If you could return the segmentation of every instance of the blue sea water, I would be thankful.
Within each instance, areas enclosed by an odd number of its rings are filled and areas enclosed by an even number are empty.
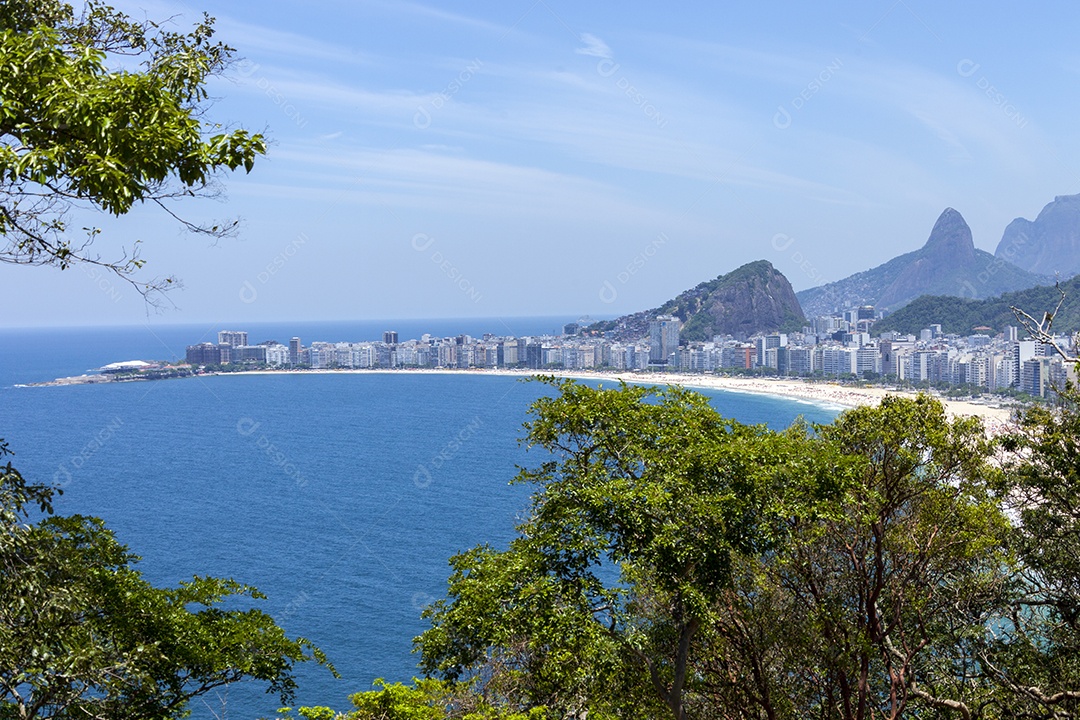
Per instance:
[[[13,463],[30,479],[63,485],[57,513],[98,515],[142,559],[138,567],[152,583],[171,586],[196,574],[231,577],[259,588],[269,597],[257,604],[292,634],[310,638],[330,656],[343,679],[310,664],[300,668],[298,704],[323,704],[346,710],[348,694],[369,689],[375,677],[406,681],[416,673],[410,640],[426,627],[419,614],[426,604],[445,594],[449,556],[483,542],[504,547],[528,504],[529,487],[507,485],[519,466],[540,462],[517,444],[529,405],[545,388],[508,377],[400,373],[225,376],[141,383],[25,389],[14,385],[77,374],[116,360],[178,358],[186,345],[210,339],[219,327],[171,327],[0,331],[0,433],[17,453]],[[402,339],[422,334],[545,333],[559,326],[560,318],[504,320],[498,329],[472,321],[247,326],[252,339],[359,340],[379,338],[384,329],[396,329]],[[805,403],[735,393],[707,392],[719,412],[742,421],[784,427],[799,415],[827,423],[836,411]],[[237,687],[192,708],[199,718],[272,716],[279,702],[254,687]]]

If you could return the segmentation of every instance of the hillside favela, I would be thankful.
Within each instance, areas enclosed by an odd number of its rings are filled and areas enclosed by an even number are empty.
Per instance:
[[[3,0],[0,24],[0,720],[1080,720],[1080,4],[878,0],[760,3],[389,0],[299,3],[206,0]]]

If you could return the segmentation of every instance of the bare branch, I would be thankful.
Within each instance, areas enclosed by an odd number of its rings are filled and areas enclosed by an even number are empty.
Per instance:
[[[1009,306],[1018,322],[1033,339],[1051,347],[1064,360],[1071,363],[1080,362],[1080,357],[1068,354],[1058,343],[1056,337],[1052,331],[1052,326],[1064,302],[1067,293],[1061,288],[1060,281],[1054,285],[1060,295],[1057,304],[1053,312],[1045,312],[1041,321],[1037,321],[1034,317],[1025,311],[1015,306]],[[1080,334],[1074,335],[1073,347],[1077,347],[1077,338]]]
[[[935,697],[924,691],[912,680],[909,689],[912,695],[921,699],[929,705],[937,709],[953,710],[960,713],[961,717],[965,720],[971,720],[972,716],[971,710],[962,702],[955,700]]]

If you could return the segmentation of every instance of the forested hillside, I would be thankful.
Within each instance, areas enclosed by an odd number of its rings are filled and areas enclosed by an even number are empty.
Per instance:
[[[1013,292],[982,300],[971,300],[948,296],[922,296],[874,325],[874,332],[894,331],[915,334],[932,324],[941,324],[943,332],[964,335],[976,332],[976,328],[989,327],[995,332],[1001,332],[1008,325],[1019,325],[1010,307],[1019,307],[1040,320],[1045,312],[1053,312],[1062,296],[1055,286],[1038,286],[1029,289]],[[1068,333],[1080,330],[1080,276],[1061,283],[1060,287],[1065,293],[1065,299],[1052,327],[1059,332]]]

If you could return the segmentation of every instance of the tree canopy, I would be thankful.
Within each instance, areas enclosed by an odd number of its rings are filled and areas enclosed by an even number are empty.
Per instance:
[[[201,226],[183,220],[172,211],[171,200],[214,193],[216,177],[225,169],[252,168],[255,157],[265,151],[264,138],[241,129],[227,130],[204,119],[207,79],[227,66],[233,50],[213,40],[213,21],[207,16],[186,35],[151,22],[140,23],[95,0],[78,9],[56,0],[15,0],[0,5],[0,262],[67,268],[78,263],[97,264],[117,273],[148,296],[173,284],[173,279],[137,283],[133,274],[144,264],[133,247],[118,259],[100,259],[89,247],[99,230],[85,227],[82,240],[73,237],[69,216],[82,209],[122,216],[139,203],[153,203],[194,231],[219,236],[230,231],[232,224]],[[60,490],[28,483],[9,461],[0,468],[0,718],[183,718],[191,699],[243,678],[261,681],[284,702],[292,701],[295,663],[326,658],[304,638],[289,639],[268,614],[246,605],[263,597],[256,589],[226,578],[197,577],[174,588],[158,588],[147,582],[134,566],[138,559],[95,517],[53,515],[52,499]],[[0,460],[10,452],[0,440]]]
[[[0,6],[0,138],[0,262],[67,267],[77,263],[92,263],[113,270],[150,297],[174,283],[173,277],[136,283],[133,276],[144,263],[133,245],[119,258],[102,259],[90,248],[98,229],[69,227],[72,211],[88,209],[117,216],[127,213],[137,203],[152,203],[195,232],[218,236],[231,232],[236,221],[201,225],[183,220],[173,209],[172,200],[215,193],[215,181],[222,171],[241,167],[250,171],[256,157],[266,151],[263,137],[243,129],[226,129],[205,119],[208,97],[205,84],[208,77],[225,69],[233,54],[232,48],[213,41],[213,20],[207,16],[188,33],[178,33],[154,22],[137,22],[97,0],[91,0],[79,10],[57,0],[11,0]]]
[[[96,517],[52,515],[53,488],[28,483],[10,462],[0,468],[0,718],[177,718],[183,716],[191,699],[243,678],[262,681],[284,702],[290,702],[296,687],[292,669],[296,663],[311,660],[326,662],[320,651],[303,638],[289,639],[268,615],[256,609],[222,609],[225,601],[232,608],[263,597],[255,589],[227,579],[197,577],[174,588],[159,588],[148,583],[134,567],[138,557],[130,553]],[[29,522],[30,514],[43,514],[38,522]],[[0,457],[9,451],[0,443]]]
[[[878,406],[845,411],[834,423],[775,431],[723,419],[700,396],[678,389],[595,389],[549,378],[559,395],[536,401],[524,441],[552,455],[518,479],[536,484],[532,510],[506,550],[480,546],[452,558],[448,594],[426,611],[433,627],[416,639],[423,671],[508,713],[549,712],[555,717],[779,718],[1074,717],[1080,707],[1080,588],[1076,563],[1078,394],[1070,388],[1062,407],[1027,410],[1016,434],[1001,441],[987,438],[978,419],[947,417],[941,403],[928,397],[888,397]],[[416,686],[438,717],[465,717],[422,686]]]

